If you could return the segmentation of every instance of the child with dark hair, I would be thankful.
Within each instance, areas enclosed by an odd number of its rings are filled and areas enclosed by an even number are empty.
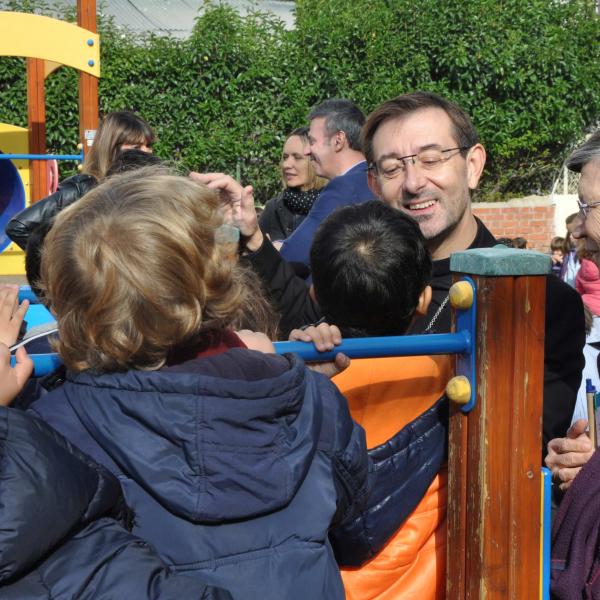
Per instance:
[[[508,237],[501,237],[496,239],[497,244],[500,244],[510,248],[514,247],[513,246],[513,239]]]
[[[432,261],[424,245],[424,239],[416,222],[408,216],[377,200],[341,208],[323,223],[316,234],[311,250],[311,262],[314,292],[325,319],[328,323],[337,325],[345,337],[399,335],[406,332],[415,314],[425,314],[431,298],[430,282],[432,270]]]
[[[342,570],[347,598],[440,598],[444,594],[446,477],[445,463],[447,410],[444,388],[451,375],[451,364],[447,357],[418,356],[353,360],[349,367],[333,380],[348,401],[352,417],[365,428],[369,450],[380,471],[390,457],[390,438],[395,437],[395,450],[403,449],[394,459],[395,467],[405,474],[397,478],[393,492],[375,488],[369,501],[368,520],[361,515],[349,526],[359,541],[373,527],[386,519],[386,511],[394,510],[403,517],[398,520],[401,525],[385,545],[374,542],[367,557],[359,551],[360,546],[347,543],[340,549],[341,541],[334,546],[341,564],[356,567],[369,560],[363,567]],[[426,313],[431,296],[432,263],[419,227],[411,217],[379,201],[340,208],[325,220],[315,236],[311,252],[314,295],[328,324],[291,332],[291,339],[316,342],[318,350],[332,350],[334,342],[341,341],[340,331],[345,337],[363,337],[401,335],[408,330],[414,317]],[[338,541],[335,531],[331,539]]]
[[[117,174],[151,166],[160,167],[165,167],[165,162],[157,156],[151,153],[138,149],[126,149],[120,151],[116,156],[109,168],[106,175],[107,178]]]
[[[558,236],[556,236],[551,239],[550,246],[552,265],[552,273],[557,276],[560,277],[563,266],[564,252],[565,238]]]
[[[520,237],[515,237],[513,240],[513,248],[520,249],[527,249],[527,244],[528,244],[527,240],[523,237],[519,236]]]

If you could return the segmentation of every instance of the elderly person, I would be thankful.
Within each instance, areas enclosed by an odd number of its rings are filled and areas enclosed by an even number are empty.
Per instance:
[[[573,238],[582,240],[586,251],[596,263],[600,265],[600,130],[594,133],[582,146],[575,150],[567,162],[567,167],[572,171],[581,173],[579,184],[579,200],[580,212],[573,222],[572,233]],[[584,464],[590,459],[594,451],[593,443],[586,433],[587,421],[581,419],[574,422],[564,438],[553,439],[548,444],[548,454],[546,458],[546,465],[552,471],[554,480],[558,482],[562,490],[567,489]]]

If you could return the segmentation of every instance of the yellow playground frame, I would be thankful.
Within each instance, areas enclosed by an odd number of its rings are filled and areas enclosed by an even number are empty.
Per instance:
[[[34,14],[0,11],[0,56],[19,56],[27,58],[28,128],[18,127],[12,124],[0,123],[0,154],[5,156],[0,162],[10,162],[13,174],[13,183],[17,181],[15,193],[24,198],[26,206],[44,197],[48,191],[48,175],[47,168],[49,160],[82,160],[97,128],[98,120],[98,79],[100,75],[100,39],[96,31],[96,0],[78,0],[78,25],[48,17]],[[77,155],[46,155],[44,81],[51,73],[61,66],[71,67],[79,71],[80,147],[83,151]],[[0,260],[0,275],[24,274],[24,253],[13,244],[8,245],[8,240],[2,238]],[[14,210],[15,201],[9,209],[5,208],[0,217],[0,227],[4,228],[10,216],[5,212]]]

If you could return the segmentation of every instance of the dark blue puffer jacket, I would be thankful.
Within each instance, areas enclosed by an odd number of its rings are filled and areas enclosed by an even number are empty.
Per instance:
[[[90,373],[69,374],[64,385],[32,405],[34,410],[83,450],[118,475],[129,507],[135,512],[134,533],[150,542],[168,563],[181,571],[198,574],[211,584],[229,589],[234,597],[246,600],[343,599],[344,594],[338,568],[327,536],[331,524],[352,519],[365,501],[368,465],[364,432],[350,417],[346,402],[329,380],[306,369],[302,360],[292,355],[274,356],[236,347],[216,356],[197,359],[159,371],[94,375]]]
[[[171,573],[146,543],[130,534],[115,519],[107,517],[121,499],[117,481],[104,469],[71,447],[62,437],[40,420],[14,409],[0,407],[0,555],[0,598],[5,599],[34,600],[109,599],[124,598],[128,600],[159,599],[163,600],[186,599],[226,600],[231,598],[230,594],[207,587],[195,579]]]

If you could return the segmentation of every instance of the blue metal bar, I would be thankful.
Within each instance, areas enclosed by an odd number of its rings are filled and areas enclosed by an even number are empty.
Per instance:
[[[39,377],[50,374],[63,364],[58,354],[54,353],[50,353],[48,354],[40,354],[30,355],[34,364],[34,376]],[[11,364],[14,368],[16,362],[15,356],[11,356]]]
[[[83,153],[78,154],[66,155],[38,154],[4,154],[0,153],[0,160],[60,160],[83,161],[84,157]]]
[[[543,499],[542,510],[542,540],[541,567],[542,571],[541,576],[541,592],[540,594],[541,600],[550,600],[550,579],[551,557],[551,509],[552,487],[552,475],[550,470],[542,466],[542,495]]]
[[[455,354],[471,352],[473,337],[467,332],[463,331],[455,334],[434,334],[344,339],[341,344],[332,351],[326,352],[318,352],[312,343],[304,342],[274,342],[277,354],[294,353],[300,355],[306,362],[320,362],[333,360],[336,354],[341,352],[352,358],[372,358],[405,355],[404,356]]]
[[[19,291],[18,298],[20,304],[25,299],[29,300],[30,304],[38,304],[40,303],[39,299],[32,291],[30,286],[26,285],[19,287]]]
[[[454,354],[466,352],[470,352],[472,338],[468,332],[454,334],[440,334],[347,339],[333,351],[321,353],[317,352],[312,343],[298,342],[274,342],[277,354],[296,353],[308,362],[319,362],[333,360],[337,352],[342,352],[351,358],[382,357],[404,355],[408,356],[425,355]],[[58,354],[34,354],[30,355],[34,362],[34,371],[36,376],[41,376],[49,374],[62,364]]]

